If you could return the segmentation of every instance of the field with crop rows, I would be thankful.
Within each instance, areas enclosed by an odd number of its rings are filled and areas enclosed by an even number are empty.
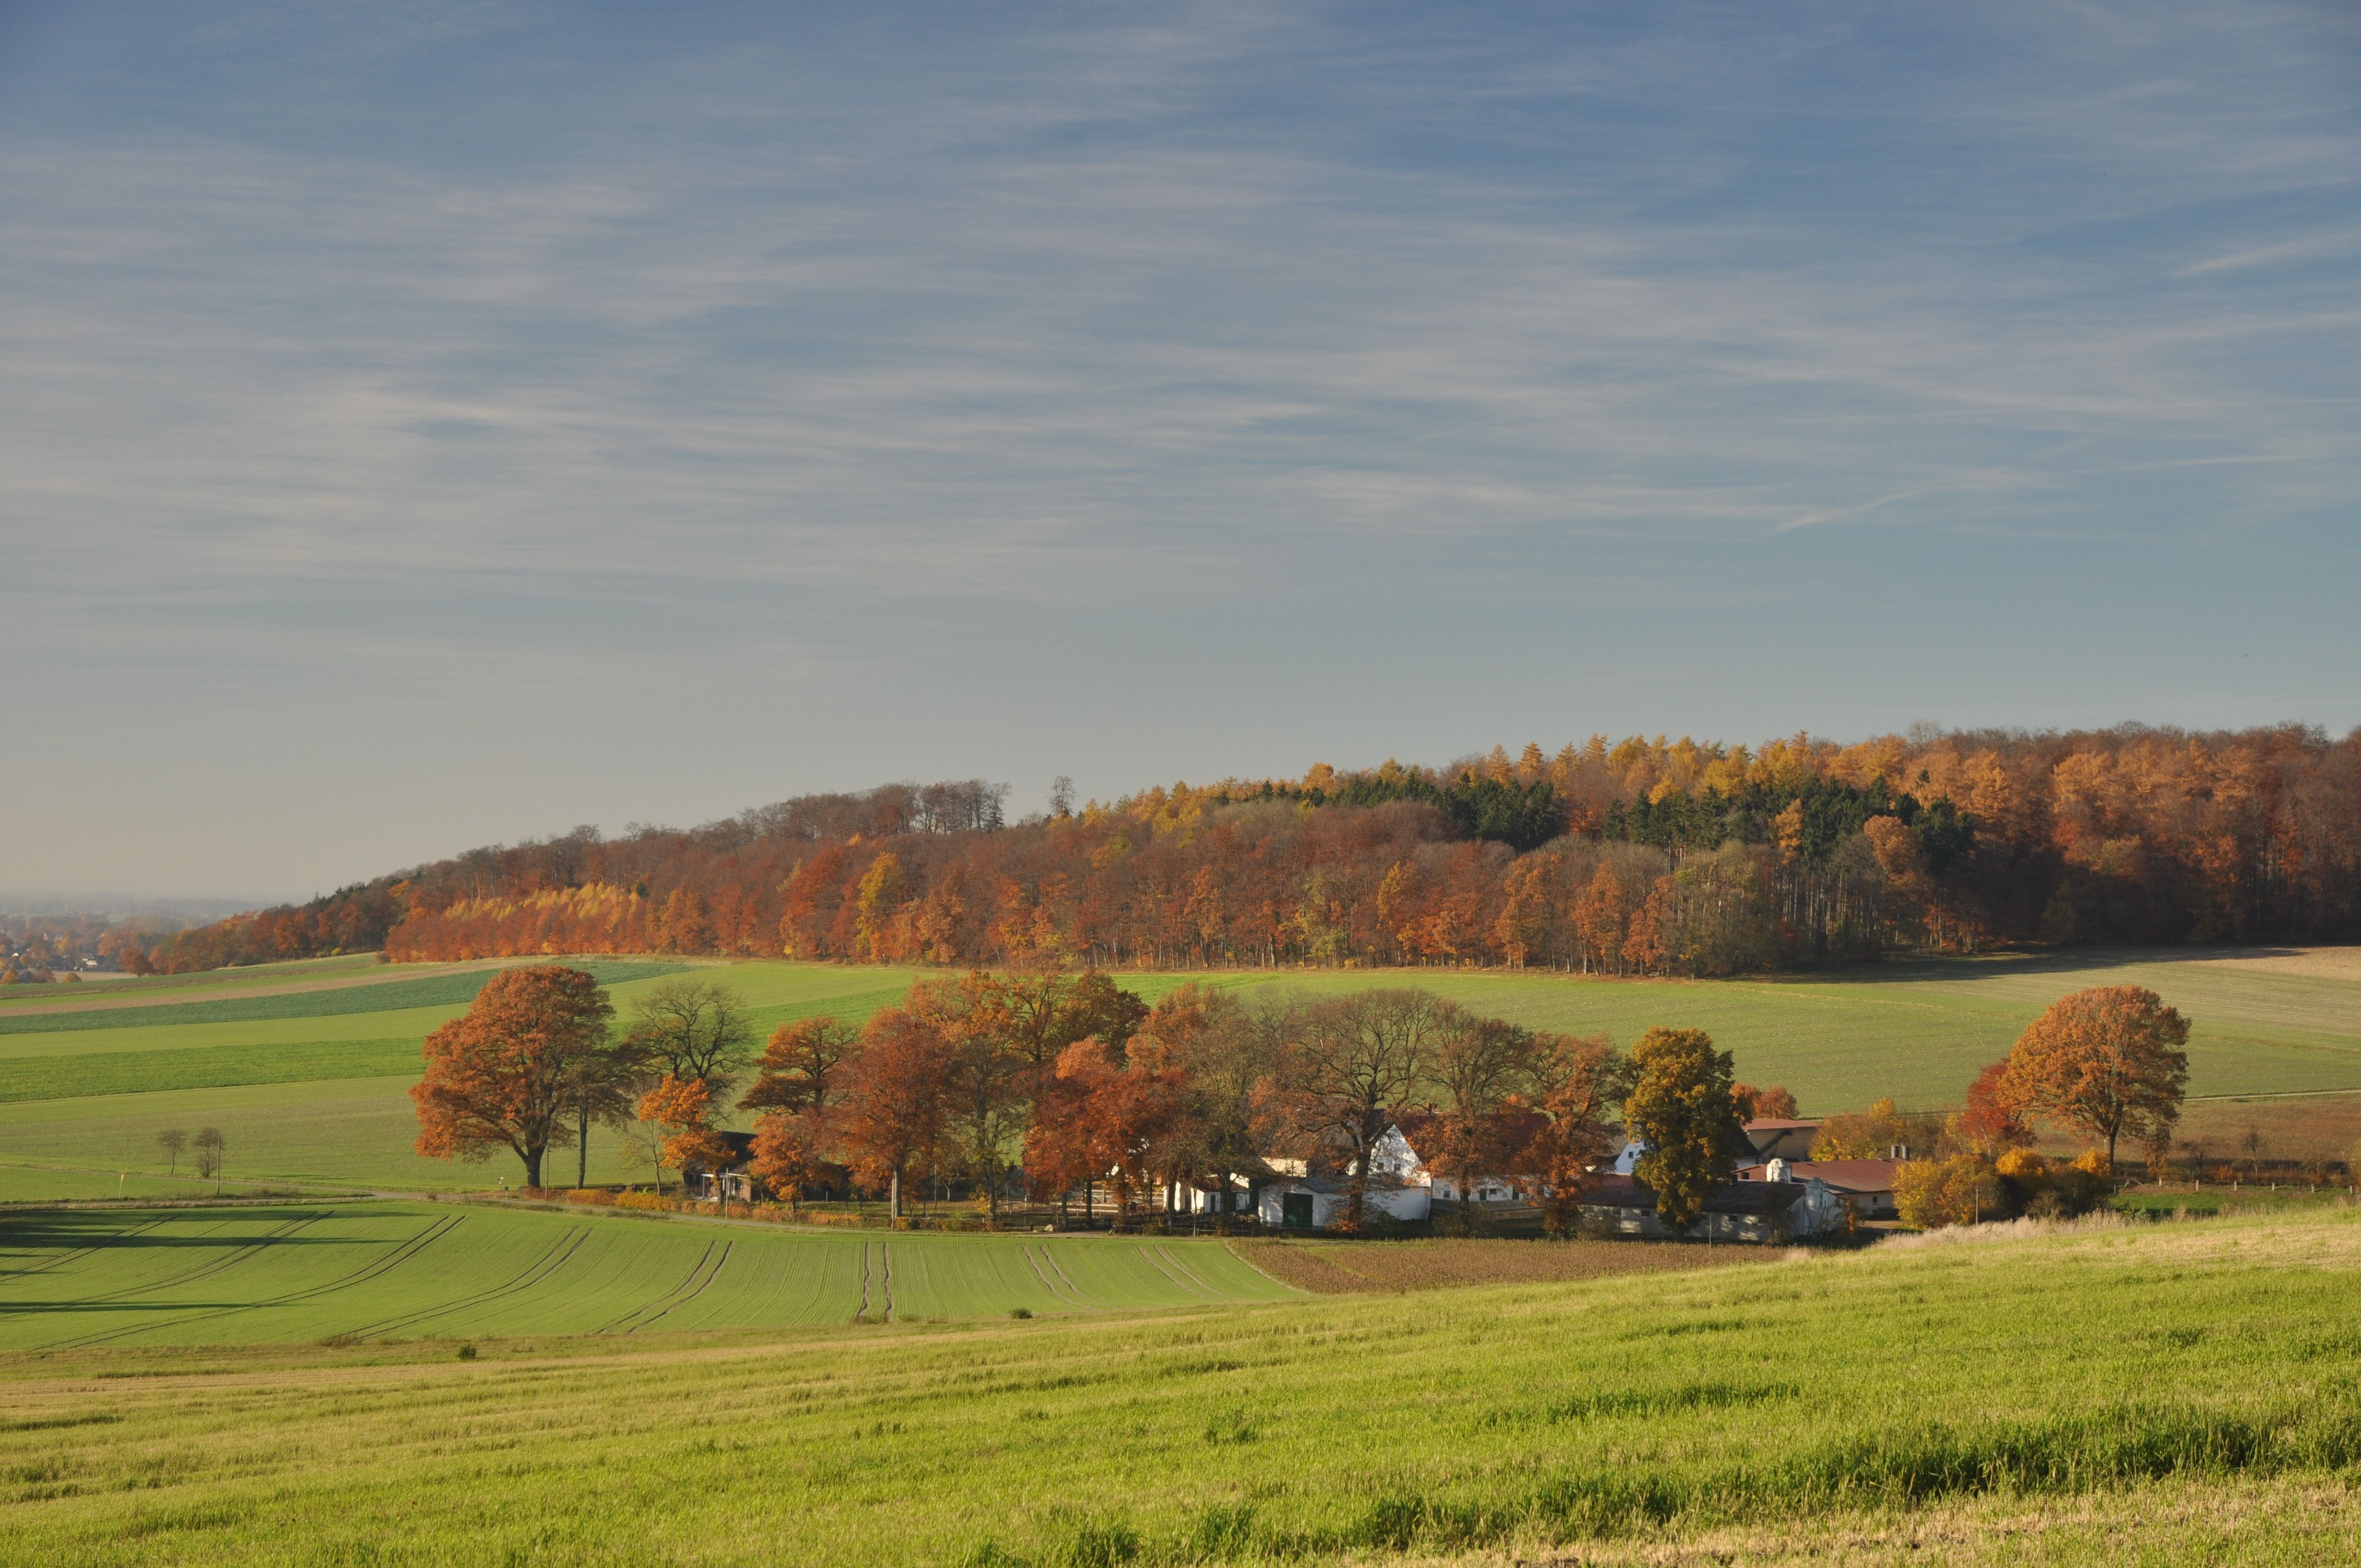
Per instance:
[[[865,1320],[883,1323],[996,1316],[1022,1308],[1035,1315],[1273,1300],[1294,1293],[1216,1243],[1170,1239],[852,1234],[646,1219],[596,1211],[557,1213],[478,1205],[335,1202],[155,1210],[50,1210],[0,1216],[0,1353],[100,1345],[235,1344],[566,1334],[633,1335],[654,1330],[763,1329]]]
[[[722,1227],[649,1221],[537,1310],[490,1294],[491,1281],[541,1264],[575,1222],[532,1215],[536,1241],[474,1269],[483,1302],[436,1320],[434,1292],[388,1284],[374,1313],[323,1306],[375,1263],[397,1277],[404,1245],[472,1256],[477,1212],[420,1204],[364,1220],[300,1222],[306,1210],[254,1212],[159,1258],[104,1257],[99,1232],[46,1237],[53,1274],[84,1268],[84,1313],[34,1321],[52,1350],[0,1354],[0,1495],[9,1506],[8,1561],[40,1565],[343,1563],[1030,1564],[1381,1562],[2189,1563],[2315,1563],[2361,1555],[2361,1510],[2345,1481],[2361,1463],[2361,1211],[2074,1229],[1798,1255],[1747,1266],[1422,1294],[1315,1297],[1124,1315],[848,1326],[854,1254],[834,1254],[829,1326],[751,1330],[764,1311],[805,1310],[783,1270],[755,1268],[657,1319],[627,1311],[675,1295]],[[989,1271],[1010,1238],[941,1238],[927,1266],[933,1304],[983,1301],[1030,1272]],[[269,1304],[240,1297],[238,1247],[273,1230],[287,1264]],[[289,1335],[381,1332],[401,1340],[199,1348],[199,1341],[255,1333],[267,1313]],[[611,1330],[577,1338],[481,1339],[464,1361],[447,1336],[481,1328]],[[120,1334],[135,1299],[97,1288],[169,1297],[144,1344]],[[1068,1271],[1093,1246],[1124,1280],[1150,1282],[1102,1239],[1054,1243]],[[665,1248],[663,1269],[630,1290],[631,1247]],[[13,1299],[49,1276],[15,1276]]]
[[[1704,1027],[1736,1055],[1741,1077],[1793,1088],[1807,1114],[1857,1107],[1883,1094],[1917,1107],[1955,1103],[1966,1082],[2056,996],[2094,983],[2150,984],[2195,1020],[2189,1124],[2223,1154],[2254,1124],[2279,1157],[2345,1153],[2361,1135],[2361,950],[2330,949],[1998,956],[1724,981],[1637,981],[1551,974],[1443,970],[1123,975],[1121,981],[1152,999],[1191,979],[1252,994],[1288,987],[1319,994],[1373,984],[1424,984],[1476,1008],[1539,1026],[1631,1039],[1653,1024]],[[464,1007],[492,966],[379,966],[360,959],[210,975],[104,986],[29,988],[0,1007],[0,1202],[61,1194],[38,1167],[161,1175],[153,1135],[161,1127],[216,1125],[229,1137],[228,1172],[236,1179],[342,1183],[404,1190],[492,1186],[518,1176],[508,1165],[455,1166],[416,1157],[408,1087],[416,1079],[417,1041]],[[741,992],[759,1033],[822,1012],[855,1022],[899,998],[918,970],[750,960],[695,966]],[[653,959],[597,960],[620,1011],[680,966]],[[615,1137],[594,1134],[590,1179],[625,1178]]]

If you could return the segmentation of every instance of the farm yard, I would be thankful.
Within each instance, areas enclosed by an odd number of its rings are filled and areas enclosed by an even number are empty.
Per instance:
[[[745,1236],[780,1250],[734,1260],[704,1295],[683,1294],[723,1225],[609,1219],[595,1239],[574,1218],[420,1203],[11,1218],[10,1300],[84,1297],[74,1314],[14,1313],[1,1361],[0,1486],[11,1509],[10,1561],[30,1564],[454,1563],[1072,1564],[1371,1561],[1792,1562],[2319,1563],[2361,1552],[2361,1515],[2337,1477],[2361,1460],[2351,1281],[2361,1262],[2361,1212],[2000,1231],[1707,1269],[1398,1295],[1295,1295],[1247,1271],[1218,1277],[1234,1300],[1191,1299],[1130,1244],[1093,1237],[1051,1243],[1064,1272],[1114,1310],[1061,1314],[1013,1237],[896,1238],[897,1321],[851,1326],[860,1238]],[[440,1246],[455,1276],[434,1289],[402,1278],[402,1260]],[[923,1322],[1031,1292],[1047,1311]],[[1217,1243],[1170,1248],[1211,1283]],[[551,1259],[553,1271],[513,1295],[500,1289]]]
[[[1719,981],[1638,981],[1450,970],[1122,973],[1120,981],[1152,1002],[1191,977],[1247,993],[1283,986],[1328,994],[1378,983],[1413,983],[1520,1024],[1630,1040],[1650,1025],[1703,1027],[1735,1056],[1741,1077],[1791,1087],[1807,1114],[1857,1108],[1883,1094],[1922,1107],[1956,1103],[1968,1080],[2054,998],[2084,984],[2131,983],[2153,986],[2194,1020],[2188,1123],[2227,1148],[2251,1124],[2262,1130],[2276,1157],[2341,1157],[2361,1134],[2361,957],[2353,948],[2010,955],[1850,968],[1839,975]],[[406,1091],[418,1076],[418,1041],[462,1010],[496,964],[394,966],[342,959],[122,982],[63,1001],[55,992],[0,1001],[0,1201],[90,1194],[93,1177],[164,1178],[153,1135],[164,1126],[217,1124],[230,1140],[225,1167],[232,1180],[322,1183],[408,1191],[495,1186],[515,1176],[501,1165],[453,1165],[415,1156],[416,1120]],[[904,995],[917,970],[773,961],[697,965],[745,997],[758,1032],[822,1013],[856,1023]],[[682,965],[648,959],[594,963],[620,1010]],[[594,1133],[590,1179],[624,1179],[616,1140]]]

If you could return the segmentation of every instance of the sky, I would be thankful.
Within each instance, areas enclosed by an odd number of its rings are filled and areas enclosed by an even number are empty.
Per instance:
[[[1007,781],[1019,813],[1070,774],[1082,795],[1629,734],[1856,739],[1907,727],[2361,724],[2361,12],[2346,3],[1291,5],[9,4],[0,5],[0,890],[293,899],[478,844],[646,821],[689,825],[798,793],[950,776]]]

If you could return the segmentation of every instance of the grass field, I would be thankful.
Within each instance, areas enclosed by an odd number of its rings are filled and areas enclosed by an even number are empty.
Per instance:
[[[1735,1053],[1742,1077],[1793,1088],[1808,1114],[1859,1106],[1883,1093],[1922,1107],[1955,1102],[1977,1067],[1999,1056],[2049,1001],[2083,984],[2150,984],[2195,1019],[2189,1125],[2225,1155],[2252,1123],[2279,1156],[2346,1152],[2361,1136],[2361,949],[2000,956],[1730,981],[1644,981],[1447,970],[1123,975],[1122,981],[1153,999],[1191,978],[1249,993],[1285,986],[1326,993],[1370,984],[1418,984],[1532,1025],[1631,1038],[1653,1024],[1704,1027]],[[0,1201],[51,1195],[36,1166],[155,1172],[157,1129],[216,1124],[229,1138],[232,1176],[416,1190],[492,1186],[515,1171],[422,1160],[410,1152],[417,1041],[464,1006],[489,966],[379,966],[364,957],[138,983],[143,1005],[125,1005],[124,988],[38,988],[40,1012],[15,997],[0,1014]],[[856,1021],[902,996],[917,970],[754,961],[699,966],[742,992],[759,1032],[821,1012]],[[640,960],[604,960],[620,1011],[672,968]],[[592,1179],[621,1179],[616,1140],[594,1135]]]
[[[144,1222],[122,1213],[45,1236],[6,1288],[15,1302],[81,1268],[84,1292],[137,1284],[172,1303],[146,1336],[0,1355],[0,1495],[8,1498],[7,1561],[25,1564],[1031,1564],[1332,1562],[2317,1563],[2361,1555],[2361,1515],[2348,1483],[2361,1465],[2361,1210],[2008,1235],[1799,1256],[1743,1267],[1396,1296],[1335,1296],[1038,1320],[759,1329],[761,1275],[685,1332],[678,1314],[600,1336],[546,1338],[632,1299],[597,1296],[633,1274],[620,1254],[548,1320],[500,1298],[392,1332],[478,1335],[472,1361],[439,1342],[200,1346],[277,1321],[287,1333],[368,1326],[321,1307],[334,1290],[266,1306],[230,1299],[244,1238],[280,1227],[274,1288],[287,1298],[330,1284],[414,1247],[479,1245],[413,1228],[478,1212],[425,1204],[349,1212],[345,1239],[302,1243],[298,1210],[250,1211],[210,1238],[184,1215],[185,1247],[87,1246]],[[639,1290],[678,1288],[684,1260],[723,1228],[648,1222],[611,1245],[680,1246]],[[67,1338],[109,1332],[137,1298],[84,1296]],[[376,1310],[392,1317],[434,1304],[413,1290]],[[524,1247],[473,1278],[535,1264]],[[564,1234],[568,1217],[502,1216]],[[1014,1237],[935,1242],[996,1250]]]
[[[0,1218],[0,1353],[94,1345],[235,1344],[408,1339],[432,1335],[635,1334],[650,1330],[768,1329],[867,1319],[885,1322],[1167,1307],[1274,1300],[1294,1293],[1217,1243],[1170,1239],[841,1234],[757,1224],[688,1223],[591,1211],[548,1212],[467,1204],[334,1202],[223,1208],[38,1211]]]

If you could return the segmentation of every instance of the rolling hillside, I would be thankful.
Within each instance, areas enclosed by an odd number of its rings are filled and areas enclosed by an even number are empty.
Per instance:
[[[145,1269],[147,1292],[174,1299],[144,1344],[117,1330],[137,1296],[92,1297],[82,1345],[0,1354],[0,1493],[10,1511],[9,1561],[33,1565],[694,1562],[712,1565],[1457,1563],[2306,1563],[2353,1560],[2361,1518],[2344,1479],[2361,1460],[2361,1374],[2349,1282],[2361,1261],[2361,1212],[2000,1234],[1690,1273],[1399,1296],[1332,1296],[1034,1320],[846,1326],[855,1252],[804,1275],[757,1268],[656,1316],[724,1227],[656,1223],[625,1230],[573,1288],[497,1298],[489,1288],[563,1244],[570,1219],[528,1215],[534,1242],[467,1276],[482,1305],[428,1318],[449,1297],[397,1284],[402,1257],[441,1245],[455,1262],[494,1233],[429,1234],[454,1209],[421,1206],[311,1222],[334,1233],[306,1259],[299,1211],[251,1212],[150,1263],[124,1216],[107,1217],[128,1251],[72,1254],[98,1233],[45,1236],[55,1273],[120,1291]],[[907,1290],[940,1310],[1025,1288],[1026,1269],[943,1265],[1021,1255],[1021,1239],[977,1237],[909,1253]],[[1067,1273],[1103,1259],[1088,1288],[1180,1294],[1101,1240],[1053,1244]],[[277,1229],[276,1307],[239,1296],[240,1248]],[[824,1289],[833,1324],[761,1328],[763,1301],[792,1312]],[[492,1328],[540,1336],[563,1326],[587,1337],[478,1340],[478,1359],[456,1359],[452,1336]],[[665,1248],[664,1267],[626,1291],[631,1247]],[[402,1343],[309,1340],[403,1320]],[[1174,1254],[1202,1277],[1212,1245]]]

